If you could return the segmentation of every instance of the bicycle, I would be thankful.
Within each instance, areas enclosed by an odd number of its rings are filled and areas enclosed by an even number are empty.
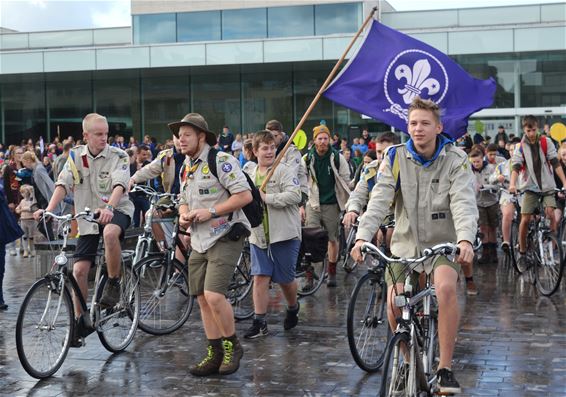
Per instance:
[[[562,190],[558,189],[554,189],[554,191],[545,193],[530,192],[538,197],[538,207],[533,214],[533,218],[529,224],[526,242],[526,251],[527,267],[523,273],[529,272],[533,272],[535,284],[539,292],[546,296],[552,295],[558,288],[560,284],[563,272],[564,262],[562,245],[559,241],[556,234],[551,231],[550,226],[550,220],[546,219],[542,201],[545,196],[549,195]]]
[[[59,228],[63,239],[59,254],[55,257],[50,271],[43,277],[34,283],[27,292],[19,311],[16,326],[16,343],[19,360],[25,370],[30,376],[40,379],[52,376],[62,365],[75,336],[79,337],[80,346],[84,346],[84,338],[96,331],[103,346],[112,353],[123,351],[133,341],[139,318],[139,288],[136,273],[124,262],[131,262],[133,252],[123,251],[121,268],[120,283],[121,294],[119,303],[112,308],[102,309],[98,303],[107,277],[104,264],[97,262],[91,305],[89,309],[68,264],[67,247],[72,220],[84,219],[91,222],[95,220],[94,214],[89,209],[74,215],[59,216],[50,212],[44,212],[44,222],[47,217],[61,221]],[[76,319],[74,315],[74,308],[71,292],[80,304],[82,314]]]
[[[374,258],[367,256],[365,260],[372,259],[368,266],[367,273],[360,278],[353,289],[349,302],[347,312],[347,332],[349,348],[356,364],[365,371],[371,373],[378,371],[382,366],[384,353],[390,333],[386,309],[386,301],[387,287],[384,274],[386,264],[380,257]],[[383,236],[386,235],[387,228],[391,227],[392,223],[379,226]],[[382,250],[386,252],[387,246],[384,238],[380,245]]]
[[[395,291],[395,296],[392,303],[402,311],[401,317],[397,319],[397,327],[389,341],[385,354],[380,391],[382,397],[399,395],[400,390],[407,396],[432,395],[435,390],[437,358],[439,353],[437,323],[437,309],[435,299],[435,288],[432,284],[430,272],[425,271],[426,277],[424,288],[414,294],[411,282],[411,276],[416,267],[437,256],[457,255],[459,251],[456,245],[449,243],[440,244],[424,250],[422,257],[413,259],[388,257],[377,247],[367,242],[362,245],[362,252],[368,254],[377,256],[387,263],[387,270],[392,263],[399,263],[406,266],[404,292]]]
[[[253,285],[253,277],[251,274],[251,264],[250,247],[248,239],[246,239],[235,268],[228,289],[227,298],[233,308],[235,320],[245,320],[250,318],[254,315],[253,293],[252,295]]]
[[[357,232],[358,226],[358,221],[357,221],[351,225],[349,229],[343,228],[348,231],[345,239],[344,246],[344,252],[342,256],[341,265],[344,270],[348,273],[353,272],[357,266],[357,262],[353,260],[350,255],[350,252],[353,247],[355,243],[355,237]]]
[[[322,228],[314,227],[302,227],[302,237],[300,251],[297,260],[295,279],[297,282],[297,292],[299,297],[303,297],[313,295],[321,286],[327,277],[328,257],[327,253],[328,241],[328,232]]]
[[[166,243],[165,251],[147,256],[136,263],[134,269],[139,278],[140,290],[140,301],[141,311],[139,325],[140,329],[152,335],[162,335],[169,334],[177,330],[185,324],[191,314],[194,303],[194,297],[189,294],[188,282],[189,278],[186,261],[189,256],[188,250],[181,241],[179,237],[180,234],[188,235],[189,234],[178,229],[178,215],[173,220],[174,227],[172,237],[174,243],[170,246]],[[176,254],[178,248],[185,259],[184,263],[177,259]]]
[[[149,197],[150,206],[146,216],[142,233],[139,235],[137,240],[133,262],[135,264],[150,253],[151,244],[154,239],[152,227],[154,220],[154,214],[159,210],[175,210],[175,206],[174,199],[176,195],[169,193],[161,193],[157,192],[151,187],[143,185],[136,185],[129,193],[135,193],[140,192]],[[166,198],[170,199],[167,204],[160,204],[160,200]]]

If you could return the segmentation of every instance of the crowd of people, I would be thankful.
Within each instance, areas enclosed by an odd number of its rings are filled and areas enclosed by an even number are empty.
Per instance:
[[[566,185],[566,144],[556,149],[551,139],[539,134],[537,118],[530,116],[523,118],[523,138],[507,135],[501,126],[493,144],[467,135],[455,142],[443,135],[439,106],[417,97],[408,110],[409,141],[401,145],[397,133],[370,134],[366,128],[352,142],[333,133],[324,122],[313,129],[312,140],[302,151],[290,142],[280,121],[268,120],[263,130],[250,134],[233,134],[226,125],[218,135],[210,130],[204,116],[191,112],[179,121],[168,124],[172,137],[161,144],[148,135],[141,142],[118,135],[109,138],[107,118],[94,112],[83,119],[83,140],[55,138],[51,144],[29,141],[0,148],[0,162],[3,190],[10,210],[18,217],[24,233],[21,241],[8,246],[8,255],[33,256],[37,225],[43,211],[82,211],[86,206],[101,212],[97,225],[80,222],[73,272],[85,297],[87,293],[87,275],[101,236],[104,240],[109,279],[100,298],[100,305],[111,308],[119,300],[120,241],[129,225],[140,226],[150,206],[145,195],[129,192],[136,184],[148,184],[158,190],[178,195],[179,226],[189,232],[189,291],[198,301],[207,342],[205,357],[189,369],[195,377],[237,372],[244,351],[236,333],[232,308],[225,297],[233,270],[246,238],[250,242],[253,280],[254,319],[244,338],[253,339],[267,335],[268,288],[271,282],[280,285],[288,305],[282,327],[287,331],[298,325],[300,310],[294,273],[301,242],[301,226],[323,228],[329,234],[327,288],[336,287],[340,228],[359,224],[352,258],[361,262],[360,246],[366,241],[385,238],[392,255],[415,258],[425,248],[442,242],[457,242],[460,252],[453,263],[445,259],[434,262],[434,277],[439,309],[440,357],[438,379],[441,393],[458,393],[461,389],[450,368],[458,327],[459,309],[456,294],[459,272],[463,271],[469,296],[479,293],[473,279],[473,244],[479,227],[485,238],[480,263],[497,262],[497,228],[502,225],[503,238],[501,250],[509,250],[510,223],[514,214],[511,198],[518,190],[526,190],[521,209],[526,223],[537,201],[527,192],[545,192]],[[395,268],[388,276],[388,300],[404,288],[403,269]],[[259,223],[253,225],[249,213],[256,189],[262,203]],[[559,194],[559,206],[550,195],[544,202],[556,228],[554,209],[564,210],[564,196]],[[522,219],[519,240],[520,266],[524,266],[526,228]],[[395,229],[380,237],[377,229],[388,218],[395,218]],[[388,316],[391,328],[396,329],[397,309],[388,304]],[[155,240],[163,246],[167,231],[155,230]],[[80,341],[74,336],[72,346],[80,346]],[[282,160],[275,168],[274,163],[279,155]]]

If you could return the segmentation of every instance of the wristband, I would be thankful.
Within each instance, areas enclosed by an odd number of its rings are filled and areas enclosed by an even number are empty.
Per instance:
[[[114,207],[112,205],[108,204],[106,204],[105,207],[105,209],[110,210],[112,212],[114,212]]]

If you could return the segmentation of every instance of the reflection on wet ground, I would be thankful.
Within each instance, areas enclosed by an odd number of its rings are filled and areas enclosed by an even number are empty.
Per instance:
[[[50,379],[38,381],[28,376],[18,361],[15,345],[15,326],[18,308],[27,290],[34,280],[33,260],[7,256],[5,287],[5,299],[9,306],[8,312],[0,312],[0,395],[61,396],[79,395],[100,396],[195,396],[199,395],[222,396],[376,396],[381,374],[367,374],[356,366],[349,352],[346,334],[346,310],[350,292],[364,270],[358,269],[352,275],[338,274],[339,287],[334,289],[323,287],[313,296],[302,300],[299,327],[290,331],[284,331],[282,325],[285,306],[278,288],[273,288],[269,319],[269,336],[253,341],[243,340],[245,353],[240,370],[231,376],[200,379],[192,377],[186,369],[204,354],[204,337],[196,309],[185,326],[172,335],[157,337],[138,332],[132,345],[122,354],[112,355],[103,348],[95,334],[88,337],[86,348],[72,349],[59,372]],[[532,285],[501,266],[485,265],[476,269],[476,281],[481,291],[477,297],[466,297],[462,286],[460,293],[462,312],[461,329],[457,343],[453,368],[466,396],[566,396],[566,294],[565,281],[557,294],[550,298],[540,297]],[[236,324],[239,335],[250,326],[250,320]]]

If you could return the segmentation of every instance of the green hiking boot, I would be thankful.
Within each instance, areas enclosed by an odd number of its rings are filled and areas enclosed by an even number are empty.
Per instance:
[[[207,354],[201,362],[197,364],[190,367],[189,371],[192,375],[201,377],[213,375],[218,373],[222,363],[223,354],[221,345],[215,346],[212,344],[207,345]]]
[[[235,343],[227,339],[223,339],[224,356],[221,365],[218,372],[221,375],[227,375],[231,374],[235,372],[239,369],[240,361],[244,353],[243,348],[240,343],[236,339]]]

